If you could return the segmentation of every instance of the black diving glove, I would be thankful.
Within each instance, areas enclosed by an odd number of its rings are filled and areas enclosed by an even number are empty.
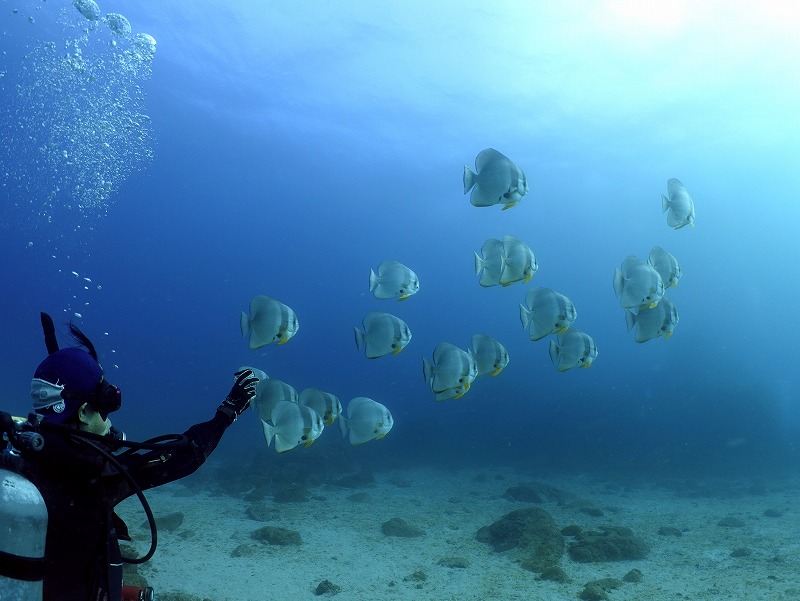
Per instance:
[[[244,369],[233,374],[236,380],[226,398],[218,408],[217,411],[225,414],[230,420],[231,425],[249,406],[250,402],[256,393],[256,386],[258,380],[250,369]]]

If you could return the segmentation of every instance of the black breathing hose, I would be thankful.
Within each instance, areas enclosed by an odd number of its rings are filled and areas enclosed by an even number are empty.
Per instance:
[[[146,562],[154,555],[157,545],[157,528],[151,508],[142,490],[136,481],[128,472],[127,468],[123,465],[110,453],[97,444],[88,439],[81,436],[74,436],[75,440],[93,449],[107,460],[110,464],[114,466],[130,485],[137,496],[147,517],[151,535],[151,541],[150,548],[144,556],[137,558],[132,558],[122,557],[123,562],[131,564],[141,564]]]
[[[127,481],[137,496],[147,517],[151,535],[151,541],[150,548],[144,556],[137,558],[122,557],[123,562],[131,564],[141,564],[146,562],[154,555],[157,545],[157,528],[151,508],[141,488],[122,463],[116,458],[126,455],[131,455],[140,450],[158,451],[176,449],[191,444],[186,436],[179,434],[162,435],[142,442],[115,439],[55,424],[50,424],[43,422],[46,430],[50,429],[59,431],[71,437],[79,443],[91,448],[104,457]],[[102,447],[104,446],[121,450],[116,456]]]

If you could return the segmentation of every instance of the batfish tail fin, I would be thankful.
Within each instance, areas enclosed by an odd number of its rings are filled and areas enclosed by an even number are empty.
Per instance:
[[[475,185],[475,179],[477,175],[467,166],[465,164],[464,169],[463,177],[464,189],[464,195]]]

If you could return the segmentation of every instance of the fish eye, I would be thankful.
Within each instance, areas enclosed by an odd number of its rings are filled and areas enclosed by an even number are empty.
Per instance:
[[[391,346],[391,348],[396,348],[397,346],[397,344],[396,343],[392,343]]]
[[[278,332],[276,335],[277,338],[281,338],[283,334],[282,332]]]

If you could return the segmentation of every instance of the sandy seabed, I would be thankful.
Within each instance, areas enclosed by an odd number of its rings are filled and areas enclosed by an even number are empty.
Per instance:
[[[268,507],[270,520],[261,522],[248,517],[250,501],[176,483],[146,492],[156,517],[181,511],[185,519],[175,531],[160,529],[157,555],[137,570],[164,599],[170,591],[186,593],[186,597],[216,601],[320,599],[334,594],[316,595],[317,586],[326,579],[341,589],[334,597],[343,600],[570,600],[579,599],[586,583],[602,578],[621,578],[634,568],[642,572],[641,582],[626,582],[606,594],[615,601],[756,600],[800,600],[800,482],[713,481],[687,486],[685,482],[633,483],[578,476],[554,478],[526,477],[513,470],[460,470],[453,472],[419,469],[375,474],[375,486],[358,490],[327,485],[311,491],[307,502],[275,503],[269,497],[259,503]],[[535,504],[550,513],[559,529],[572,524],[589,531],[605,525],[628,527],[651,548],[644,560],[591,563],[575,562],[566,552],[559,562],[570,582],[545,581],[521,566],[512,551],[498,553],[475,538],[475,532],[511,511],[533,506],[503,497],[508,487],[535,481],[559,488],[582,502]],[[150,538],[136,498],[126,500],[117,511],[128,523],[138,552],[145,552]],[[302,545],[274,546],[253,540],[252,533],[267,524],[300,532]],[[407,538],[383,535],[381,524],[396,516],[425,531],[425,537]],[[584,512],[587,504],[601,510],[595,517]],[[740,526],[719,525],[728,517]],[[450,567],[453,558],[466,567]],[[666,526],[673,534],[658,534]]]

